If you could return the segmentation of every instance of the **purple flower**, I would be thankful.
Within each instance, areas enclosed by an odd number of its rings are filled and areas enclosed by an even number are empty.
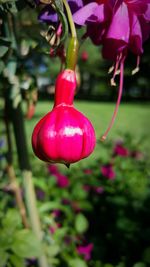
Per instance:
[[[94,44],[98,45],[102,44],[103,48],[102,51],[103,57],[112,60],[114,63],[111,69],[113,73],[111,81],[111,85],[114,86],[116,85],[115,81],[115,77],[119,72],[120,76],[120,83],[119,87],[117,103],[110,123],[107,129],[102,137],[102,140],[105,140],[108,133],[114,123],[118,110],[121,99],[123,88],[124,62],[127,56],[129,50],[135,54],[137,58],[137,62],[136,67],[132,72],[134,75],[139,69],[140,57],[143,52],[142,43],[148,38],[150,34],[150,0],[105,0],[107,1],[100,0],[95,1],[88,1],[88,4],[85,0],[85,5],[76,12],[73,16],[75,23],[81,26],[87,26],[87,30],[84,37],[90,37]]]
[[[77,249],[78,254],[83,255],[85,260],[87,261],[91,259],[91,253],[93,249],[93,243],[91,243],[89,244],[84,246],[82,245],[83,246],[78,246]]]
[[[106,164],[108,165],[103,165],[101,168],[101,172],[103,176],[111,180],[113,180],[116,176],[116,175],[111,164]]]

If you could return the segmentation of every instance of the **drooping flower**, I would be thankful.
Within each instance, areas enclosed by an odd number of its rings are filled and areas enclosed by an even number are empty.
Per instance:
[[[101,172],[103,176],[111,180],[113,180],[116,176],[116,175],[111,164],[106,164],[108,165],[103,165],[101,168]]]
[[[78,161],[89,156],[93,152],[96,142],[95,134],[93,126],[90,122],[84,115],[74,108],[73,103],[74,95],[76,87],[76,73],[68,68],[60,73],[57,79],[56,83],[55,102],[52,111],[45,115],[37,124],[34,129],[32,136],[32,144],[34,152],[37,156],[39,158],[44,161],[54,163],[63,163],[67,165]]]
[[[78,254],[83,255],[85,260],[87,261],[91,259],[91,254],[94,246],[93,243],[91,243],[87,245],[82,245],[77,247],[77,250]]]
[[[111,81],[111,85],[116,85],[115,80],[115,76],[120,73],[120,83],[118,97],[116,107],[111,121],[108,128],[104,134],[101,140],[105,140],[106,137],[114,122],[118,109],[122,95],[123,85],[124,66],[124,62],[126,58],[129,51],[133,52],[137,58],[137,66],[132,72],[133,75],[138,71],[140,62],[140,57],[143,52],[142,43],[148,38],[150,34],[150,0],[105,0],[107,1],[100,0],[95,1],[84,1],[85,5],[74,14],[74,19],[75,23],[81,26],[87,26],[87,31],[85,37],[89,36],[94,44],[98,45],[102,44],[103,49],[102,50],[103,57],[112,60],[114,63],[112,68],[113,74]]]

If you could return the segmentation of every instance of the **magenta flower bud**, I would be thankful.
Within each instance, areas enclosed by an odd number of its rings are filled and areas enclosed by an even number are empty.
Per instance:
[[[74,163],[80,160],[89,156],[93,152],[95,145],[96,141],[94,129],[90,121],[80,112],[74,108],[73,103],[74,95],[76,87],[76,77],[75,72],[69,69],[66,69],[60,73],[56,81],[55,102],[52,111],[45,115],[37,124],[34,129],[32,136],[32,144],[34,152],[38,158],[44,161],[54,163],[63,163],[67,165]]]

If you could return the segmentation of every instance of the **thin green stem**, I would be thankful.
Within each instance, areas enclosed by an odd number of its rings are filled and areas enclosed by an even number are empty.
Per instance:
[[[68,18],[70,27],[72,38],[77,38],[76,30],[75,25],[73,20],[71,11],[69,6],[67,0],[63,0],[64,6],[65,6]]]

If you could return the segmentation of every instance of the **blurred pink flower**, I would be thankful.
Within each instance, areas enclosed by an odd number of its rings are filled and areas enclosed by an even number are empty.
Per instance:
[[[60,173],[59,172],[58,167],[56,165],[52,164],[48,165],[47,169],[48,167],[48,172],[53,175]]]
[[[111,164],[106,164],[108,165],[103,165],[101,168],[101,172],[103,176],[109,179],[114,179],[116,175]]]
[[[48,165],[48,170],[50,174],[55,176],[56,178],[57,184],[60,188],[64,188],[69,186],[69,181],[68,177],[60,173],[58,167],[56,165],[50,164],[52,165]]]
[[[104,192],[104,188],[101,186],[97,186],[99,187],[95,187],[93,188],[96,193],[101,194]]]
[[[59,210],[53,210],[52,215],[56,218],[60,217],[61,215],[61,211]]]
[[[57,183],[60,188],[65,188],[69,186],[69,180],[67,176],[61,174],[57,174],[56,176],[55,174],[57,181]]]
[[[78,254],[79,254],[83,255],[85,260],[87,261],[91,259],[91,253],[93,249],[93,243],[90,243],[90,244],[83,246],[78,246],[77,249]]]
[[[126,148],[121,144],[117,143],[119,144],[116,144],[115,148],[114,146],[114,155],[119,155],[117,156],[125,157],[129,156],[129,152],[127,148]]]

